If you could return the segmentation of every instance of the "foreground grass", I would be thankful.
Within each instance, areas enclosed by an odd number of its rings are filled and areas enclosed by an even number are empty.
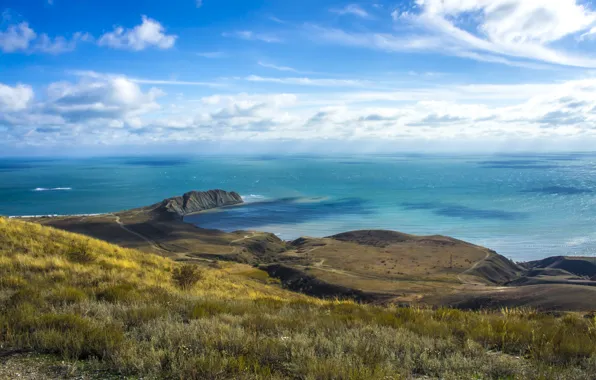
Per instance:
[[[0,218],[0,353],[22,348],[71,362],[91,362],[120,376],[152,378],[214,379],[276,379],[280,378],[319,379],[391,379],[414,378],[477,379],[593,379],[596,372],[596,320],[573,314],[557,317],[527,311],[505,310],[499,313],[479,313],[445,309],[432,310],[361,305],[346,301],[324,301],[289,292],[269,284],[263,272],[246,271],[245,275],[233,275],[225,268],[203,268],[199,274],[170,260],[33,224]]]

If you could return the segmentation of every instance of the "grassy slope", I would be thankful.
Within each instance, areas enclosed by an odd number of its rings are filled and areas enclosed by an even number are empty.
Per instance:
[[[217,258],[224,260],[251,263],[258,261],[268,261],[267,257],[285,249],[285,244],[272,234],[243,232],[227,233],[220,231],[197,228],[193,225],[176,220],[163,221],[154,219],[153,215],[139,211],[125,211],[120,213],[89,216],[42,217],[27,219],[30,221],[103,240],[125,247],[137,249],[147,252],[154,253],[177,260],[192,261]]]
[[[148,378],[223,379],[307,378],[312,379],[369,379],[423,377],[454,379],[547,378],[590,379],[596,371],[596,319],[570,314],[560,318],[531,312],[504,311],[498,314],[478,313],[444,309],[430,310],[359,305],[352,302],[324,301],[289,292],[270,284],[265,272],[231,263],[221,268],[201,268],[201,281],[185,291],[175,285],[172,274],[182,265],[165,258],[119,247],[81,236],[34,224],[0,218],[0,357],[22,348],[75,363],[93,363],[116,374]]]
[[[390,297],[394,302],[417,302],[423,297],[433,296],[438,298],[465,290],[479,290],[514,278],[522,269],[517,270],[517,266],[486,248],[443,236],[416,236],[390,231],[353,231],[326,238],[300,238],[288,245],[288,250],[278,256],[280,260],[285,259],[284,263],[324,282],[379,295],[382,298]]]

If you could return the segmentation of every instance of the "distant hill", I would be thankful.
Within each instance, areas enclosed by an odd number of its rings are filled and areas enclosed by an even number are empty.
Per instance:
[[[488,249],[455,239],[442,236],[418,236],[383,230],[350,231],[326,238],[301,238],[287,244],[287,250],[277,255],[277,263],[282,263],[285,269],[281,270],[277,264],[264,267],[271,275],[277,277],[290,288],[321,297],[334,297],[352,294],[353,298],[370,302],[418,303],[427,295],[446,295],[468,289],[502,284],[518,277],[522,273],[523,268]]]
[[[574,257],[554,256],[556,257],[551,257],[541,260],[529,262],[524,265],[529,269],[560,269],[577,276],[590,278],[596,276],[596,257]]]

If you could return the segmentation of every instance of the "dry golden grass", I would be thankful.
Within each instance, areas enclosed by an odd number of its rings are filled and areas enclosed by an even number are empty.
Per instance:
[[[596,319],[572,314],[556,317],[525,310],[503,310],[499,313],[483,313],[444,309],[434,310],[361,305],[348,301],[325,301],[289,292],[270,282],[265,273],[251,267],[222,264],[220,268],[201,268],[197,283],[177,280],[191,272],[171,260],[34,224],[0,218],[0,342],[2,352],[23,349],[77,363],[97,363],[114,375],[149,378],[218,379],[395,379],[418,378],[467,379],[592,379],[596,369]]]
[[[421,237],[410,235],[398,234],[408,238],[403,241],[373,240],[369,243],[365,241],[349,240],[342,241],[334,238],[304,238],[297,240],[289,250],[279,257],[288,259],[285,264],[304,271],[327,283],[338,285],[371,293],[381,293],[394,296],[395,302],[417,302],[423,297],[447,295],[470,288],[475,291],[479,285],[486,285],[490,282],[481,277],[465,273],[482,261],[494,254],[486,248],[444,237]],[[355,231],[349,234],[366,237],[366,232]]]

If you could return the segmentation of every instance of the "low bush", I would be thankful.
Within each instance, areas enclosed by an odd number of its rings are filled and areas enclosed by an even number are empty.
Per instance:
[[[174,269],[172,276],[175,283],[178,286],[182,289],[187,290],[191,288],[199,282],[202,278],[200,270],[196,265],[187,264],[180,267]]]

